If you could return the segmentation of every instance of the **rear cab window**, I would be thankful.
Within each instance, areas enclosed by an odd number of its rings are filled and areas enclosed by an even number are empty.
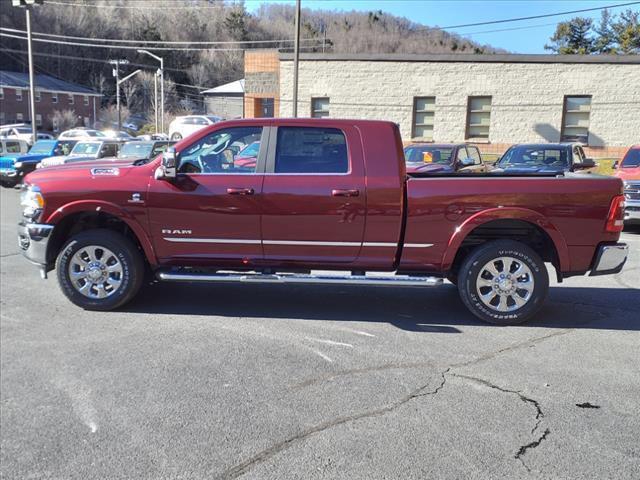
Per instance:
[[[335,174],[347,174],[350,170],[349,159],[345,135],[340,129],[334,128],[306,127],[278,127],[275,157],[274,174],[310,174],[314,173]]]
[[[477,147],[473,146],[467,146],[468,157],[473,159],[474,161],[474,165],[481,165],[482,161],[480,153]]]

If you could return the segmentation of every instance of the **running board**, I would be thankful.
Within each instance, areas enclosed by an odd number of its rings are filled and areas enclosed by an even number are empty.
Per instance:
[[[205,273],[170,271],[162,271],[156,274],[158,279],[164,281],[176,281],[218,283],[254,283],[340,285],[379,286],[406,287],[435,287],[443,284],[443,279],[434,277],[420,277],[391,274],[366,275],[332,274],[328,272],[304,274],[290,274],[286,273],[278,274],[244,273],[223,272],[213,273]]]

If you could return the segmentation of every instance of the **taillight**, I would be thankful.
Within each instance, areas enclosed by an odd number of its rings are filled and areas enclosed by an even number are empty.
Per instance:
[[[623,195],[617,195],[612,199],[609,211],[607,218],[605,229],[606,232],[617,233],[622,232],[624,225],[624,208],[625,204]]]

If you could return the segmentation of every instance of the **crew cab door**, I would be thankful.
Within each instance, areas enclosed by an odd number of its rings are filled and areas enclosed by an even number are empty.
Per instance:
[[[263,258],[260,227],[261,196],[266,148],[267,128],[262,126],[246,125],[220,129],[200,137],[178,152],[178,173],[176,178],[171,180],[151,180],[147,202],[148,206],[150,229],[157,255],[162,263],[170,263],[184,265],[228,265],[232,267],[248,266]],[[254,142],[261,142],[259,157],[251,164],[234,162],[234,156],[245,146]]]
[[[262,226],[265,260],[305,265],[353,262],[358,256],[362,247],[366,212],[366,191],[363,155],[358,131],[350,126],[338,128],[281,123],[271,131],[266,173],[263,188],[263,207]]]

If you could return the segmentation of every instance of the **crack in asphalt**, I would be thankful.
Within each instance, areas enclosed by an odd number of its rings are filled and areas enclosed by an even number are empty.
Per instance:
[[[545,415],[538,401],[523,394],[519,391],[505,388],[492,383],[487,380],[475,377],[453,373],[452,376],[472,381],[504,393],[514,394],[518,396],[521,401],[533,405],[536,411],[535,419],[535,423],[531,431],[533,435],[540,426]],[[535,440],[527,444],[520,446],[516,453],[514,454],[514,458],[520,461],[527,471],[531,472],[530,468],[524,461],[523,457],[529,449],[533,449],[539,446],[547,437],[550,433],[550,429],[546,428],[542,435]]]
[[[440,373],[441,381],[435,389],[428,391],[424,391],[428,388],[429,384],[423,385],[399,400],[389,405],[377,409],[371,410],[348,416],[338,417],[332,420],[318,424],[286,439],[260,452],[254,456],[235,466],[227,470],[218,477],[222,480],[229,480],[237,478],[243,475],[255,466],[266,461],[272,457],[299,442],[304,440],[312,435],[332,428],[341,425],[353,422],[362,419],[382,416],[395,410],[413,399],[420,397],[435,395],[443,388],[446,382],[446,376],[451,368],[447,368]]]

